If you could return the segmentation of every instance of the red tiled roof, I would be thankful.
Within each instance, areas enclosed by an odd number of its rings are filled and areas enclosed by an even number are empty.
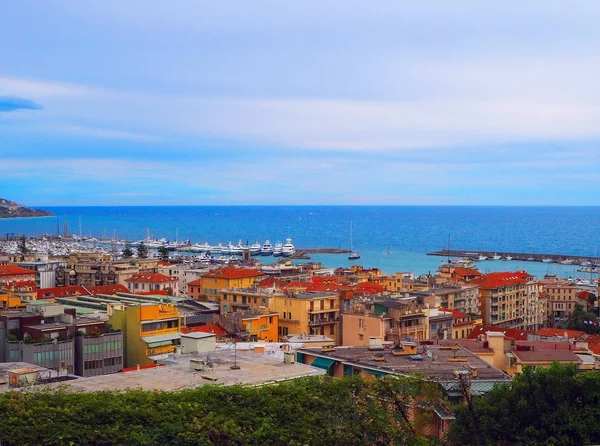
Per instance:
[[[67,297],[74,296],[89,296],[89,294],[84,287],[80,286],[66,286],[62,287],[48,288],[37,289],[37,299],[47,299]]]
[[[189,333],[199,332],[210,333],[214,334],[217,336],[224,336],[228,333],[220,326],[216,324],[208,324],[208,325],[189,327],[182,327],[181,332],[186,334]]]
[[[197,279],[193,281],[187,283],[188,286],[201,286],[202,284],[202,279]]]
[[[472,268],[467,268],[457,267],[453,269],[453,274],[458,276],[465,277],[469,277],[473,276],[477,277],[482,275],[482,273],[476,269]]]
[[[35,289],[36,287],[36,282],[34,281],[12,281],[8,282],[8,280],[5,284],[6,287],[16,287],[14,288],[29,287]]]
[[[453,323],[453,327],[456,327],[469,325],[474,324],[475,321],[471,320],[467,321]]]
[[[258,286],[262,288],[270,288],[274,287],[277,288],[282,289],[289,283],[284,280],[278,279],[273,277],[269,277],[265,279],[264,279],[259,282],[258,281]]]
[[[140,282],[149,283],[154,283],[158,282],[162,283],[169,282],[176,282],[177,279],[158,273],[143,273],[139,274],[135,274],[131,277],[125,280],[128,282],[135,282],[142,283]]]
[[[562,337],[567,334],[568,339],[573,339],[577,337],[585,334],[585,332],[577,330],[559,329],[553,328],[549,328],[545,327],[547,328],[542,328],[535,332],[536,335],[543,336],[551,337],[556,335],[558,337]]]
[[[522,271],[517,271],[515,272],[496,272],[487,274],[477,278],[473,282],[483,288],[497,288],[527,283],[527,279],[532,275]]]
[[[338,284],[342,285],[343,284],[347,284],[348,282],[348,278],[341,276],[327,276],[325,277],[312,277],[311,281],[312,281],[313,284],[321,283]]]
[[[0,276],[11,276],[16,275],[31,274],[35,275],[37,271],[30,270],[22,267],[18,265],[8,264],[6,265],[0,265]]]
[[[159,260],[158,259],[157,265],[160,266],[173,266],[173,264],[167,261]]]
[[[300,288],[301,289],[308,290],[311,286],[312,284],[305,282],[298,281],[295,281],[291,282],[285,286],[284,291],[286,291],[289,289],[296,289]]]
[[[355,292],[361,294],[377,294],[381,293],[385,291],[385,287],[379,284],[370,282],[361,282],[354,287]]]
[[[469,335],[467,339],[477,339],[479,335],[483,334],[484,336],[486,332],[500,332],[504,333],[507,338],[511,338],[517,340],[527,340],[527,334],[533,334],[533,331],[510,328],[496,327],[496,326],[477,324],[473,329]]]
[[[124,285],[118,284],[113,285],[88,286],[87,285],[86,289],[91,292],[95,298],[98,294],[113,295],[119,292],[125,293],[129,293],[129,290]]]
[[[591,293],[588,291],[581,291],[577,293],[577,298],[583,299],[587,299],[590,297]]]
[[[245,268],[224,267],[219,269],[211,271],[201,277],[211,278],[234,279],[260,277],[265,275],[260,271],[255,269]]]

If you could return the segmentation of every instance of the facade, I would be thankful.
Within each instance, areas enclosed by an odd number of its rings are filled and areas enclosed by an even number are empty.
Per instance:
[[[51,288],[56,286],[56,270],[61,267],[63,262],[56,260],[35,260],[37,261],[21,262],[15,263],[18,265],[31,270],[36,271],[36,289],[45,288]]]
[[[452,335],[453,316],[451,311],[446,312],[436,308],[427,308],[422,311],[427,315],[428,323],[429,340],[444,339],[450,339]]]
[[[222,290],[229,289],[242,289],[251,288],[265,276],[260,270],[246,268],[226,267],[211,271],[205,274],[198,280],[188,283],[188,292],[189,296],[195,299],[203,299],[205,295],[208,300],[217,300]]]
[[[538,285],[542,294],[546,300],[546,308],[548,317],[561,318],[568,318],[574,310],[577,303],[581,304],[585,310],[588,305],[587,299],[579,297],[580,288],[573,283],[563,280],[556,279],[552,280],[544,280],[539,282]]]
[[[123,332],[113,332],[93,335],[83,335],[75,336],[75,374],[79,376],[86,377],[102,375],[119,372],[123,367]]]
[[[273,298],[276,294],[273,290],[258,287],[250,289],[225,289],[220,292],[220,312],[223,314],[238,311],[250,311],[259,312],[271,308]],[[276,293],[283,297],[285,295],[281,293]]]
[[[392,318],[387,315],[370,313],[366,311],[358,311],[354,312],[344,312],[341,316],[341,326],[342,330],[341,345],[348,346],[369,346],[371,338],[376,338],[385,339],[391,328]]]
[[[199,268],[191,267],[181,264],[176,265],[168,264],[162,264],[157,268],[157,272],[167,276],[172,277],[177,279],[179,292],[182,295],[186,295],[190,297],[188,286],[189,283],[198,280],[209,271],[205,268]]]
[[[143,293],[155,291],[166,291],[173,295],[177,295],[179,290],[178,287],[178,283],[177,279],[158,273],[144,273],[142,274],[135,274],[126,280],[128,290],[132,293]]]
[[[478,298],[479,290],[477,286],[473,285],[455,285],[441,288],[432,288],[431,293],[436,297],[436,306],[466,313],[476,314],[480,314],[479,302]]]
[[[235,311],[237,312],[223,313],[219,319],[219,324],[228,332],[236,336],[245,341],[256,342],[279,342],[279,314],[274,312]]]
[[[36,271],[13,264],[8,264],[4,265],[0,265],[0,285],[14,291],[32,291],[36,289]]]
[[[281,338],[289,335],[310,334],[327,336],[334,339],[336,343],[340,342],[340,332],[339,328],[340,314],[340,299],[338,293],[317,293],[277,294],[272,296],[271,311],[279,313],[279,334]]]
[[[115,309],[109,321],[113,328],[121,330],[124,337],[124,367],[132,367],[148,365],[154,362],[147,357],[174,352],[180,340],[181,324],[180,315],[174,304],[163,304],[141,303],[142,304],[127,305],[123,310]]]
[[[479,298],[481,309],[481,314],[484,324],[510,328],[518,328],[534,330],[541,326],[545,320],[545,308],[541,308],[536,278],[523,271],[515,272],[498,272],[484,275],[473,281],[479,288]]]

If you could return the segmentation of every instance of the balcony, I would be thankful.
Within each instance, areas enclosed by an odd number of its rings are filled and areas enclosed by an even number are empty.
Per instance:
[[[312,326],[317,326],[334,324],[339,322],[339,317],[337,318],[320,318],[312,320],[309,320],[309,326],[314,327]]]
[[[334,306],[336,307],[321,309],[310,309],[309,312],[311,314],[317,314],[329,312],[339,312],[339,306]]]

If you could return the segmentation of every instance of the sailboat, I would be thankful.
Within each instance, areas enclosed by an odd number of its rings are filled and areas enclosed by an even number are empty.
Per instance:
[[[352,221],[350,224],[350,251],[351,251],[348,256],[349,261],[350,260],[353,260],[360,259],[360,255],[358,252],[354,251],[353,247],[352,226]]]

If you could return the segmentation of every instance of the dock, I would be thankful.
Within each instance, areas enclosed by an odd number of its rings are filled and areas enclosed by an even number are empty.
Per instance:
[[[310,259],[309,254],[347,254],[351,251],[347,249],[325,248],[312,248],[314,249],[306,248],[297,248],[295,254],[290,257],[293,259],[303,259],[307,260]]]
[[[580,265],[583,263],[588,262],[593,265],[600,265],[600,257],[559,254],[510,252],[494,251],[464,250],[449,250],[445,248],[439,251],[434,251],[426,254],[431,256],[454,257],[458,257],[467,258],[473,260],[477,260],[480,256],[484,256],[491,260],[491,256],[500,255],[503,259],[511,256],[513,260],[552,263],[558,263],[566,265]]]

